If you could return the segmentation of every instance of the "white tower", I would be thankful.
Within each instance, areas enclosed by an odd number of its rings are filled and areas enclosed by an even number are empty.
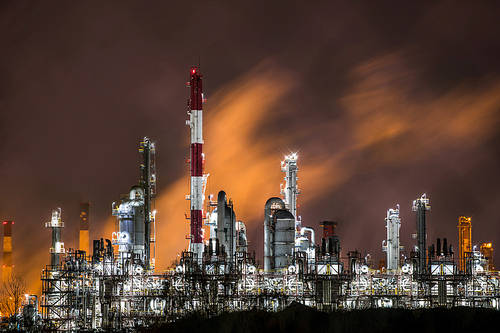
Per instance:
[[[385,219],[386,223],[387,235],[387,243],[383,240],[382,247],[383,251],[385,251],[387,255],[387,270],[395,270],[399,269],[400,242],[400,238],[399,233],[401,224],[401,220],[399,216],[399,204],[397,204],[395,209],[387,209],[387,216]]]
[[[284,187],[282,184],[281,194],[283,195],[285,204],[287,209],[293,214],[295,220],[296,238],[298,234],[297,232],[300,228],[300,221],[297,215],[297,197],[300,192],[299,192],[297,184],[297,174],[298,170],[297,161],[298,157],[296,153],[285,156],[285,159],[281,163],[281,171],[286,173],[284,178],[285,182]]]

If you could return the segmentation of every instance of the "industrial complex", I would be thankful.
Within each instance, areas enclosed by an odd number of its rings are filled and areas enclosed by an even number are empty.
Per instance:
[[[384,308],[480,307],[500,310],[500,277],[493,267],[493,243],[472,244],[472,218],[464,216],[457,217],[458,245],[445,238],[433,240],[426,238],[427,217],[431,210],[431,200],[427,194],[417,194],[412,206],[415,216],[415,242],[404,249],[400,241],[400,205],[388,209],[385,221],[387,236],[381,248],[386,254],[385,266],[375,265],[359,252],[342,250],[342,241],[336,231],[337,221],[322,221],[316,229],[304,226],[299,216],[297,201],[300,193],[298,185],[299,159],[297,153],[285,156],[280,166],[284,176],[284,184],[276,184],[277,195],[261,203],[263,210],[263,259],[258,259],[248,250],[246,226],[238,217],[229,194],[221,190],[215,197],[205,194],[208,177],[204,170],[203,135],[203,103],[202,76],[198,67],[191,67],[189,74],[189,118],[186,122],[190,129],[190,176],[189,203],[190,235],[176,265],[167,271],[155,270],[156,242],[168,242],[168,235],[157,235],[153,205],[157,191],[156,184],[155,143],[146,137],[138,144],[141,158],[139,183],[131,187],[128,195],[112,205],[112,214],[117,220],[117,229],[107,239],[89,240],[89,203],[81,204],[79,250],[66,250],[61,234],[64,223],[61,217],[61,208],[56,208],[47,216],[46,227],[52,234],[50,262],[41,273],[42,298],[29,298],[25,307],[43,328],[55,332],[102,330],[124,330],[150,326],[162,322],[171,322],[195,312],[213,316],[224,312],[256,309],[276,312],[295,302],[324,311]],[[10,236],[13,222],[4,221],[4,276],[10,274],[12,267]]]

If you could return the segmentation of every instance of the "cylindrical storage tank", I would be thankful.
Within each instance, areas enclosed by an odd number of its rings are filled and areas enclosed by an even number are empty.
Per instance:
[[[295,244],[295,219],[292,213],[287,210],[277,210],[273,216],[273,221],[275,226],[274,241],[274,251],[275,269],[287,268],[292,263],[294,246]]]

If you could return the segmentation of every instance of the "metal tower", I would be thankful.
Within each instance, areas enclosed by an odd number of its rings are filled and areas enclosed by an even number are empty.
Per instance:
[[[427,272],[426,239],[426,211],[431,209],[429,202],[429,200],[424,192],[421,197],[413,201],[412,210],[416,212],[417,245],[418,261],[417,270],[418,274],[423,274]]]
[[[401,220],[399,216],[399,204],[397,204],[395,209],[387,209],[387,216],[385,219],[386,223],[387,235],[387,240],[383,242],[382,248],[387,254],[387,270],[391,270],[394,271],[399,269],[399,255],[401,247],[400,246],[400,237],[399,233],[401,224]]]

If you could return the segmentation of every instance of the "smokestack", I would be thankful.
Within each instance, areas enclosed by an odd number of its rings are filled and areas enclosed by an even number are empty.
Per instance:
[[[189,113],[190,118],[187,122],[191,129],[190,162],[191,180],[190,197],[190,251],[196,254],[197,260],[201,260],[203,251],[202,234],[203,209],[204,195],[204,186],[205,178],[203,174],[203,164],[204,160],[202,150],[203,145],[202,124],[202,105],[203,101],[202,90],[202,78],[198,67],[192,67],[190,73],[190,80],[189,84],[190,88]]]
[[[12,257],[12,227],[14,223],[13,221],[3,221],[3,256],[2,277],[2,281],[7,281],[12,274],[13,270]]]
[[[60,265],[61,255],[65,253],[64,244],[61,239],[61,229],[65,226],[61,219],[61,208],[57,208],[52,210],[52,214],[51,221],[46,223],[45,226],[52,229],[52,245],[50,249],[51,259],[51,266],[56,266]]]
[[[335,234],[335,229],[337,225],[337,222],[331,221],[324,221],[320,223],[320,225],[323,230],[323,238],[327,239],[334,236]]]
[[[459,240],[459,269],[462,273],[466,271],[466,258],[472,250],[471,239],[471,217],[460,216],[458,224]]]
[[[89,202],[85,202],[80,204],[80,220],[79,243],[79,249],[86,252],[87,256],[88,255],[90,254],[89,249],[89,212],[90,204]]]
[[[418,257],[418,265],[417,270],[418,274],[422,274],[426,273],[427,269],[426,262],[427,262],[426,253],[426,211],[431,209],[428,198],[427,198],[425,192],[421,197],[413,201],[412,210],[416,212],[417,241]]]

